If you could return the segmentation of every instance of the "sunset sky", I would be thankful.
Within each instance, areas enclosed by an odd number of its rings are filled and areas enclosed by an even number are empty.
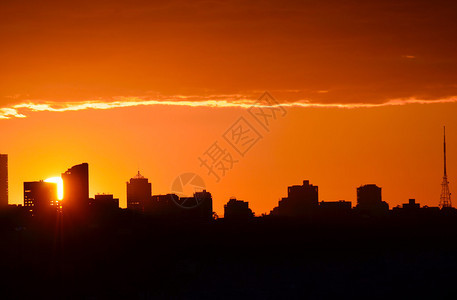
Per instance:
[[[173,180],[183,172],[193,172],[201,175],[214,198],[214,210],[222,216],[223,206],[231,196],[250,202],[250,207],[258,214],[269,212],[287,192],[287,187],[307,179],[319,187],[319,200],[356,200],[356,186],[374,182],[383,188],[383,198],[392,207],[414,198],[423,205],[438,206],[442,173],[442,130],[446,124],[448,148],[448,171],[451,193],[457,188],[457,3],[450,1],[170,1],[164,3],[156,1],[0,1],[0,152],[9,154],[10,203],[22,204],[22,182],[56,177],[70,167],[83,162],[89,163],[91,196],[97,193],[112,193],[126,206],[126,182],[139,171],[153,183],[153,194],[169,193]],[[223,135],[242,116],[263,136],[243,157],[224,143]],[[238,162],[217,182],[200,163],[199,159],[216,140],[227,148]],[[282,106],[286,113],[272,122],[268,132],[251,118],[248,108],[268,90]]]

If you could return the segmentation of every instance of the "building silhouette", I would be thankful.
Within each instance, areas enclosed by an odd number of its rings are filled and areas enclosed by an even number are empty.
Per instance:
[[[352,208],[352,202],[343,200],[339,200],[341,201],[321,201],[319,204],[320,211],[325,214],[330,214],[334,215],[341,214],[346,214],[350,212]]]
[[[179,197],[175,194],[168,194],[164,195],[151,195],[150,200],[144,201],[144,212],[150,215],[161,217],[165,217],[176,216],[180,210],[177,204],[179,201]]]
[[[144,210],[146,214],[155,216],[161,218],[187,220],[204,221],[211,220],[213,215],[212,198],[212,194],[204,190],[201,192],[197,192],[191,197],[179,197],[175,194],[157,195],[152,195],[149,201],[145,201]]]
[[[318,186],[310,185],[308,180],[304,180],[302,185],[296,185],[288,187],[288,196],[279,201],[278,206],[271,211],[271,215],[277,216],[290,217],[309,216],[313,214],[317,209],[319,204],[318,199]]]
[[[61,176],[63,181],[64,193],[62,204],[63,208],[63,213],[78,216],[84,216],[87,212],[89,205],[89,182],[88,163],[82,163],[82,164],[74,166],[69,169]]]
[[[139,171],[135,177],[131,178],[129,182],[127,182],[127,209],[133,210],[135,211],[144,212],[145,203],[146,204],[151,201],[152,188],[151,183],[148,182],[148,179],[141,175]]]
[[[8,158],[7,154],[0,154],[0,209],[8,206]]]
[[[415,202],[417,201],[414,199],[409,199],[409,202],[402,205],[403,209],[414,210],[418,209],[420,208],[420,204]]]
[[[357,203],[356,210],[359,212],[369,214],[381,214],[386,212],[389,210],[389,206],[386,202],[382,200],[381,188],[374,184],[366,184],[368,185],[363,185],[357,188]]]
[[[229,220],[246,220],[250,219],[254,217],[254,213],[252,211],[249,207],[249,203],[241,200],[237,200],[236,198],[231,198],[224,206],[224,219]]]
[[[93,209],[95,209],[103,211],[115,210],[119,208],[119,199],[114,197],[112,194],[98,194],[94,196],[94,198],[89,198],[89,206]]]
[[[43,213],[50,212],[52,209],[57,210],[59,206],[57,195],[57,184],[48,182],[40,181],[35,181],[33,182],[24,182],[23,186],[24,188],[24,195],[23,204],[29,213],[34,216]]]
[[[199,206],[196,208],[199,208],[199,217],[206,220],[211,220],[213,217],[213,204],[212,197],[211,193],[206,191],[207,190],[203,190],[203,191],[194,193],[194,198],[199,202]]]
[[[439,207],[433,208],[429,208],[427,205],[421,208],[419,203],[416,203],[416,199],[409,199],[408,203],[403,203],[402,205],[398,205],[392,208],[392,215],[401,218],[409,218],[409,219],[413,218],[417,219],[420,218],[429,217],[435,214],[435,215],[440,213]]]
[[[182,218],[191,219],[196,219],[204,221],[212,220],[213,215],[212,196],[210,192],[204,191],[194,193],[193,197],[182,197],[178,199],[177,206],[179,210],[179,214]]]

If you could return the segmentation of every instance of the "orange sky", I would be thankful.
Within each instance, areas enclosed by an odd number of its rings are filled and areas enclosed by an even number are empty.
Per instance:
[[[375,183],[383,187],[383,197],[391,206],[407,202],[407,198],[414,197],[424,205],[438,205],[442,172],[442,125],[446,123],[448,134],[448,169],[451,191],[456,181],[457,159],[456,153],[457,137],[456,103],[446,104],[415,104],[391,107],[346,109],[330,108],[289,108],[286,116],[273,124],[270,132],[247,152],[245,158],[233,155],[240,161],[218,183],[201,168],[198,160],[214,141],[222,141],[221,136],[247,110],[232,108],[196,108],[157,106],[69,112],[47,112],[31,113],[28,117],[0,121],[2,128],[2,151],[10,154],[10,202],[22,203],[22,181],[43,179],[58,175],[69,167],[82,162],[88,162],[90,166],[90,193],[113,193],[125,208],[125,182],[136,174],[138,165],[143,174],[153,183],[153,193],[169,193],[174,178],[184,172],[193,172],[201,174],[209,190],[213,193],[215,210],[222,215],[223,205],[232,195],[249,202],[255,213],[268,212],[287,191],[287,185],[300,184],[304,178],[320,187],[320,200],[356,200],[356,186],[367,183]]]
[[[203,177],[215,199],[215,210],[221,215],[223,205],[231,195],[247,200],[256,213],[268,212],[286,192],[288,185],[299,184],[304,178],[320,186],[320,200],[355,200],[355,187],[365,183],[376,183],[383,187],[383,198],[394,206],[414,196],[423,204],[437,205],[442,174],[441,153],[442,126],[446,124],[449,135],[449,174],[452,192],[457,128],[455,117],[457,105],[457,7],[453,1],[288,1],[170,1],[165,4],[155,1],[78,1],[71,4],[58,1],[1,1],[0,6],[0,130],[2,136],[0,151],[10,155],[10,203],[22,203],[22,181],[43,179],[60,174],[75,163],[88,162],[90,166],[91,193],[112,192],[125,207],[125,182],[139,169],[152,181],[154,193],[167,193],[174,178],[185,170],[204,174],[197,158],[229,128],[264,91],[268,90],[282,103],[287,104],[287,115],[273,124],[271,131],[243,157],[219,184],[210,177]],[[426,101],[431,104],[407,104]]]

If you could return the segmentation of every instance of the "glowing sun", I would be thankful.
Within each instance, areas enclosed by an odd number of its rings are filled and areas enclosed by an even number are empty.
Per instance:
[[[56,183],[57,185],[57,194],[58,200],[62,200],[63,198],[63,181],[61,177],[51,177],[53,178],[49,178],[43,181],[47,182]]]

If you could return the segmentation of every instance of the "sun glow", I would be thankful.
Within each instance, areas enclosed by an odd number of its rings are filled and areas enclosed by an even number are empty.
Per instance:
[[[62,200],[63,198],[63,181],[61,177],[53,177],[45,180],[45,182],[57,183],[57,192],[58,200]]]

